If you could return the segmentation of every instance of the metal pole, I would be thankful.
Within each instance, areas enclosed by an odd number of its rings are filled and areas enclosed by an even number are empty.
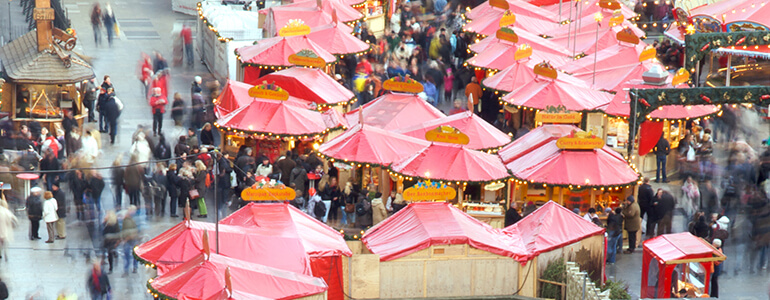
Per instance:
[[[587,281],[587,276],[585,273],[584,276],[582,294],[582,299],[584,300],[586,299]]]
[[[582,0],[578,0],[578,4],[577,2],[578,7],[576,11],[576,19],[577,23],[575,29],[573,45],[573,57],[577,56],[576,55],[576,51],[577,37],[580,27],[582,23]]]
[[[731,54],[728,54],[728,60],[727,64],[726,77],[725,86],[727,87],[731,86],[731,68],[732,62],[731,64],[732,56]]]
[[[11,4],[11,0],[9,0],[8,3],[8,38],[7,42],[10,42],[12,38],[12,23]]]
[[[569,11],[569,15],[567,21],[569,22],[568,25],[568,33],[567,46],[568,48],[570,43],[571,29],[572,7],[572,1],[570,0],[569,5],[570,9]]]
[[[213,185],[214,187],[214,192],[215,212],[216,214],[215,221],[216,219],[215,226],[216,253],[219,254],[220,249],[219,240],[219,214],[218,193],[217,183],[219,170],[218,169],[219,164],[218,162],[222,154],[221,152],[216,155],[215,156],[213,172],[214,172],[214,177],[213,175],[214,181]]]
[[[595,85],[596,69],[597,60],[598,52],[598,37],[600,22],[597,22],[596,34],[595,51],[594,55],[593,74],[593,78],[592,85]]]
[[[631,114],[629,120],[629,131],[627,145],[627,155],[630,162],[632,154],[634,148],[634,144],[636,129],[637,117],[638,97],[635,89],[633,90],[629,90],[628,92],[633,99],[631,110]]]

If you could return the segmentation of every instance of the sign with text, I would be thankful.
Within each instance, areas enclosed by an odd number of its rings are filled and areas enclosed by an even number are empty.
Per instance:
[[[514,43],[518,43],[518,36],[514,31],[513,29],[506,27],[504,27],[497,30],[496,34],[496,38]]]
[[[444,201],[452,199],[456,197],[456,190],[452,188],[448,187],[436,187],[432,186],[428,187],[419,187],[415,186],[404,190],[403,195],[404,200],[409,201],[416,202],[427,201],[442,200]]]
[[[294,65],[312,67],[319,68],[323,68],[327,63],[321,58],[313,51],[309,49],[304,49],[288,57],[288,62]]]
[[[268,99],[284,101],[288,100],[289,96],[288,92],[278,87],[273,84],[264,84],[262,85],[258,85],[251,88],[248,91],[249,96],[256,98]]]
[[[499,22],[499,26],[501,27],[505,27],[510,26],[515,24],[516,20],[516,16],[511,11],[507,10],[506,10]]]
[[[469,143],[469,137],[457,129],[451,126],[442,125],[436,128],[425,133],[425,139],[429,141],[438,142],[450,143],[455,144],[462,144],[464,145]]]
[[[284,27],[279,30],[279,36],[284,37],[294,36],[301,35],[306,35],[311,32],[311,28],[307,25],[301,20],[297,19],[290,19]]]
[[[411,93],[418,93],[422,92],[424,88],[423,85],[407,76],[397,76],[386,80],[383,84],[383,89],[392,91],[396,92]]]
[[[574,150],[591,150],[604,147],[605,143],[602,139],[596,136],[589,132],[584,132],[573,132],[568,136],[562,137],[557,140],[556,145],[559,149]]]
[[[638,36],[636,36],[630,28],[625,28],[617,33],[615,38],[619,41],[628,43],[636,45],[640,43],[640,40]]]
[[[261,188],[257,189],[253,188],[245,188],[241,194],[241,198],[245,201],[287,201],[294,200],[296,196],[295,190],[290,188]]]
[[[551,113],[542,112],[538,112],[535,118],[535,123],[552,124],[575,124],[580,123],[582,119],[582,115],[577,112]]]

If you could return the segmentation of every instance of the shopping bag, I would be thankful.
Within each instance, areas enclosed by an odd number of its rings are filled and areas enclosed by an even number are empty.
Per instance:
[[[120,30],[118,25],[117,24],[116,22],[114,25],[114,31],[116,36],[119,36],[120,34]]]
[[[203,197],[199,197],[198,200],[198,205],[199,213],[202,215],[207,215],[207,208],[205,200]]]
[[[200,197],[200,195],[197,189],[193,189],[189,191],[189,195],[190,199],[195,199]]]

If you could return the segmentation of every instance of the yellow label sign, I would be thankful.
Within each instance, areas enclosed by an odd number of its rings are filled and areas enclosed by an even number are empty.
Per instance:
[[[596,137],[589,138],[567,137],[563,137],[558,139],[556,144],[559,149],[578,150],[589,150],[593,149],[602,148],[605,144],[604,140],[600,138]]]
[[[501,27],[505,27],[509,26],[514,25],[516,21],[516,17],[513,13],[508,10],[506,10],[499,22],[499,26]]]
[[[441,200],[445,201],[456,197],[456,190],[452,188],[448,187],[439,188],[433,187],[412,187],[403,191],[403,196],[404,200],[413,202],[428,201]]]
[[[582,115],[578,112],[564,113],[550,113],[538,112],[535,118],[535,123],[552,124],[575,124],[580,123],[582,119]]]
[[[616,39],[619,41],[628,43],[633,44],[639,44],[640,40],[638,36],[637,36],[628,28],[625,29],[620,31],[616,34]]]
[[[469,143],[469,137],[455,128],[450,126],[443,125],[436,128],[425,133],[425,139],[429,141],[438,142],[450,143],[455,144],[462,144],[464,145]]]
[[[621,9],[621,6],[619,2],[615,0],[600,0],[599,5],[602,8],[612,10],[616,10]]]
[[[493,7],[498,8],[505,10],[507,10],[509,9],[509,5],[507,1],[505,0],[489,0],[489,5]]]
[[[383,89],[392,91],[396,92],[413,93],[418,93],[422,92],[424,88],[422,84],[408,77],[397,76],[387,80],[383,84]]]
[[[615,14],[610,18],[609,23],[609,25],[610,27],[617,26],[623,23],[624,19],[625,20],[623,15],[621,14]]]
[[[252,188],[245,188],[241,194],[241,198],[245,201],[285,201],[294,200],[296,196],[295,190],[290,188],[262,188],[258,189]]]
[[[546,62],[542,62],[542,63],[536,65],[533,70],[536,75],[538,75],[549,78],[556,79],[558,76],[557,72],[551,65]]]
[[[518,48],[514,55],[515,60],[519,60],[523,59],[528,58],[532,55],[533,49],[527,44],[523,44],[518,47]]]
[[[312,67],[318,68],[322,68],[327,64],[322,58],[318,57],[314,57],[304,56],[298,53],[297,54],[293,54],[288,57],[288,62],[294,65]]]
[[[288,100],[289,96],[287,91],[279,88],[279,90],[271,89],[264,86],[254,86],[248,90],[249,96],[256,98],[268,99],[284,101]]]
[[[517,43],[518,41],[518,36],[512,29],[508,28],[500,28],[496,33],[496,38],[500,39],[501,40],[509,41],[513,43]]]
[[[685,82],[689,81],[690,77],[690,72],[683,68],[680,68],[675,74],[672,80],[672,86],[676,86]]]
[[[655,48],[651,46],[649,46],[643,50],[640,54],[639,57],[639,61],[641,62],[652,59],[656,58],[657,53]]]
[[[284,37],[294,36],[301,35],[306,35],[311,32],[311,28],[307,25],[301,20],[295,19],[291,19],[293,20],[289,20],[285,26],[279,30],[279,36]]]

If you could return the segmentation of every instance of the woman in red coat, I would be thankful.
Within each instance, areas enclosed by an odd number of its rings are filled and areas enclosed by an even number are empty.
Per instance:
[[[166,98],[162,94],[162,89],[159,87],[154,87],[152,91],[152,95],[148,103],[152,106],[153,122],[153,132],[156,137],[161,132],[163,117],[164,112],[165,114],[165,108],[168,102]]]

